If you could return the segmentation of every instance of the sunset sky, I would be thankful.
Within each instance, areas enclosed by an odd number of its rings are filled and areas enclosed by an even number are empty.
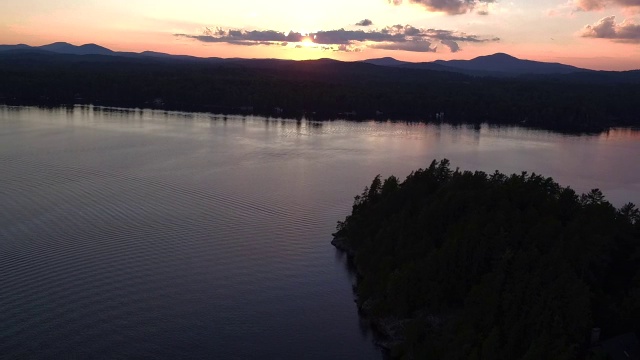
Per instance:
[[[498,52],[505,52],[520,58],[559,62],[594,69],[623,70],[640,68],[640,0],[484,0],[326,0],[322,1],[266,0],[237,0],[228,2],[196,0],[167,1],[157,0],[81,0],[6,0],[0,13],[0,44],[17,44],[42,45],[63,40],[75,44],[95,43],[119,51],[141,51],[148,50],[200,56],[301,59],[334,58],[347,61],[388,56],[407,61],[432,61],[438,59],[466,59]]]

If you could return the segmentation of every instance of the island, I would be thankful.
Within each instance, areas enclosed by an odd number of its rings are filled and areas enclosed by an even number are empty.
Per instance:
[[[607,359],[616,351],[637,351],[637,334],[640,329],[640,212],[632,202],[616,209],[597,188],[581,195],[547,177],[526,173],[507,175],[498,172],[492,173],[451,170],[449,161],[445,159],[413,172],[402,183],[394,175],[383,180],[379,175],[355,198],[351,214],[338,223],[332,244],[345,252],[358,275],[354,288],[358,309],[380,336],[379,345],[386,349],[392,358],[415,359]],[[620,346],[607,346],[606,338],[627,339]]]

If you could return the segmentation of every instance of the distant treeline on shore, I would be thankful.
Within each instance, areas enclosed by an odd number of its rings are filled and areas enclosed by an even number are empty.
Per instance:
[[[104,106],[141,107],[236,114],[241,113],[321,120],[341,118],[353,120],[382,119],[432,122],[512,124],[565,131],[600,131],[612,126],[640,126],[640,116],[636,103],[640,96],[640,83],[624,83],[592,80],[570,75],[533,75],[505,78],[472,76],[453,72],[387,67],[364,63],[352,63],[329,60],[302,61],[258,60],[231,62],[182,61],[157,58],[134,58],[94,55],[43,54],[36,52],[3,52],[0,57],[0,103],[15,105],[91,104]]]

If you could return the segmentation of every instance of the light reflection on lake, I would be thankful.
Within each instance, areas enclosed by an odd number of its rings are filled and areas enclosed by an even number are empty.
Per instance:
[[[640,132],[619,128],[599,135],[575,136],[516,128],[335,121],[322,123],[280,119],[76,106],[52,109],[0,107],[0,336],[0,354],[9,357],[48,358],[64,357],[241,358],[368,359],[381,357],[358,319],[344,261],[329,244],[336,222],[349,213],[353,198],[378,174],[404,177],[415,169],[428,166],[432,159],[450,158],[453,167],[472,170],[540,173],[582,192],[598,187],[617,207],[629,201],[640,204],[640,169],[634,163],[640,155]]]

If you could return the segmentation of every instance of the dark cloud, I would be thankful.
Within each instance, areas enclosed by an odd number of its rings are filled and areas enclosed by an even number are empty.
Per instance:
[[[406,25],[403,29],[403,34],[406,36],[418,36],[420,35],[422,31],[419,29],[409,25]]]
[[[388,43],[374,44],[369,46],[370,48],[388,50],[394,50],[416,52],[435,52],[436,48],[431,46],[431,42],[424,40],[416,41],[400,43]]]
[[[589,11],[602,10],[610,6],[618,6],[630,8],[640,8],[640,0],[575,0],[575,4],[578,10],[583,11]]]
[[[202,35],[180,34],[174,34],[178,37],[188,38],[203,42],[216,43],[227,43],[237,45],[273,45],[286,46],[291,45],[296,47],[303,41],[316,43],[321,49],[348,52],[359,51],[365,48],[422,52],[432,52],[437,50],[432,44],[438,42],[444,45],[452,52],[460,51],[459,43],[471,43],[498,42],[500,38],[481,37],[481,36],[447,30],[417,28],[410,25],[402,25],[398,24],[380,29],[366,31],[360,30],[349,30],[343,29],[322,31],[306,34],[291,31],[287,33],[270,30],[254,30],[250,31],[231,29],[227,30],[219,28],[214,29],[206,28]]]
[[[621,23],[616,23],[615,16],[610,16],[602,19],[592,25],[586,25],[581,34],[581,37],[611,39],[620,42],[627,42],[640,43],[640,25],[636,24],[630,20],[625,20]]]
[[[202,42],[223,43],[228,43],[238,45],[271,45],[275,43],[281,44],[291,42],[301,42],[305,37],[300,33],[291,31],[287,34],[271,30],[260,31],[256,30],[251,31],[237,30],[232,29],[226,30],[219,28],[213,30],[206,28],[202,35],[178,34],[174,34],[175,36],[195,39]]]
[[[473,10],[477,5],[491,3],[495,2],[495,0],[408,0],[412,3],[421,5],[431,12],[442,12],[452,15],[464,14]],[[403,0],[388,0],[389,3],[396,5],[402,4]],[[623,0],[627,2],[632,0]]]
[[[323,47],[323,49],[327,49],[332,50],[338,52],[358,52],[363,51],[359,48],[355,47],[353,47],[345,44],[341,44],[343,45],[339,45],[337,48],[329,47]]]
[[[403,42],[408,40],[403,33],[385,33],[377,31],[348,30],[343,29],[338,30],[320,31],[310,34],[313,42],[320,44],[350,44],[354,42],[363,42],[367,41],[376,42]]]
[[[463,32],[455,32],[447,30],[429,29],[421,30],[420,36],[428,37],[433,39],[453,41],[466,42],[476,43],[491,42],[497,42],[501,39],[496,37],[492,38],[483,38],[476,35],[470,35]]]
[[[441,43],[449,48],[450,51],[454,53],[460,51],[460,48],[457,42],[450,40],[441,40]]]
[[[364,26],[364,27],[373,25],[373,22],[369,19],[364,19],[354,24],[357,26]]]

